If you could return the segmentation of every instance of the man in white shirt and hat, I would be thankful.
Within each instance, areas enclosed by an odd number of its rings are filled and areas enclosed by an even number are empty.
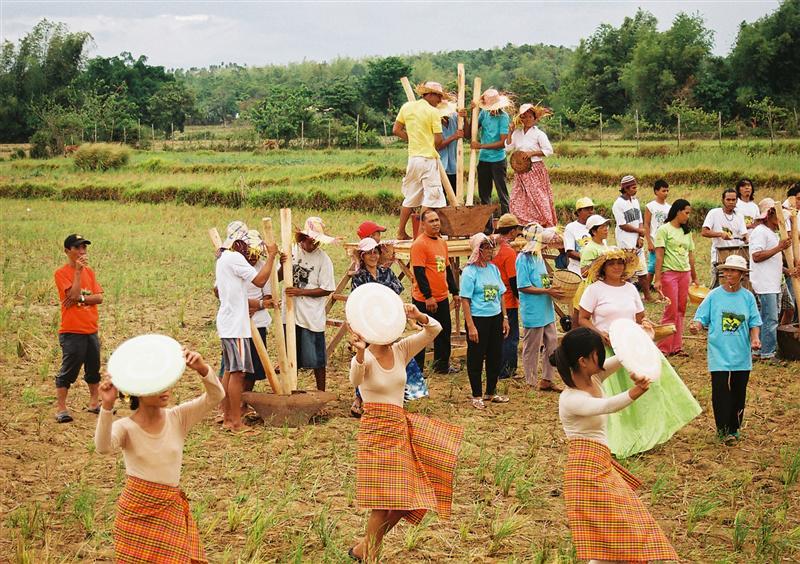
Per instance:
[[[406,225],[414,208],[421,206],[423,210],[443,208],[447,205],[439,171],[439,157],[438,150],[444,147],[441,113],[437,109],[443,100],[451,98],[444,91],[442,85],[436,82],[429,81],[417,87],[417,93],[422,97],[418,100],[406,102],[400,109],[392,130],[394,135],[408,142],[408,161],[405,175],[402,182],[403,199],[397,239],[411,239],[406,230]]]
[[[241,410],[242,394],[245,385],[244,378],[245,373],[253,373],[254,369],[250,345],[251,336],[250,311],[248,299],[248,288],[251,284],[262,289],[269,280],[277,251],[275,244],[267,246],[268,258],[258,272],[248,261],[249,251],[247,227],[241,222],[232,222],[228,227],[228,235],[222,246],[223,250],[216,263],[216,289],[220,302],[216,323],[218,334],[222,344],[224,376],[223,383],[226,393],[224,407],[224,426],[235,431],[244,429]]]
[[[651,294],[643,248],[645,233],[640,203],[636,196],[638,189],[637,179],[631,175],[625,175],[620,182],[620,195],[612,206],[612,210],[616,224],[615,235],[617,246],[622,249],[637,250],[639,264],[635,273],[638,278],[641,290],[646,301],[651,302]]]
[[[575,208],[576,220],[566,225],[563,234],[564,248],[569,260],[567,269],[581,276],[580,259],[580,250],[592,239],[586,224],[588,218],[594,214],[594,204],[591,198],[587,197],[583,197],[576,201]]]
[[[305,221],[304,229],[296,232],[296,244],[292,246],[293,286],[285,289],[285,296],[294,298],[294,305],[296,324],[295,331],[298,369],[313,369],[317,390],[324,391],[326,387],[326,353],[325,332],[327,317],[325,309],[327,298],[336,288],[332,261],[320,246],[335,242],[336,238],[326,235],[323,220],[318,217],[310,217]]]
[[[747,245],[748,238],[747,229],[742,215],[738,214],[735,210],[738,199],[736,189],[728,188],[722,192],[722,207],[710,209],[702,225],[701,236],[712,239],[711,260],[711,272],[712,278],[711,285],[712,289],[719,285],[719,279],[717,267],[719,261],[718,254],[718,249]]]

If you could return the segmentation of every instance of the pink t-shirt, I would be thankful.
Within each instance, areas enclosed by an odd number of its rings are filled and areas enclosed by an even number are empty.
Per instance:
[[[602,281],[597,281],[587,287],[580,300],[580,307],[592,314],[592,321],[597,330],[607,332],[611,323],[618,319],[628,319],[635,320],[636,314],[645,310],[637,289],[630,282],[620,286],[611,286]]]

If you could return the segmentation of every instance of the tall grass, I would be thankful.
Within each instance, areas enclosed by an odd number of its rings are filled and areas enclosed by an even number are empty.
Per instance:
[[[127,146],[115,144],[101,143],[85,144],[80,146],[74,155],[74,163],[77,168],[86,171],[102,171],[120,168],[126,165],[130,159],[131,151]]]

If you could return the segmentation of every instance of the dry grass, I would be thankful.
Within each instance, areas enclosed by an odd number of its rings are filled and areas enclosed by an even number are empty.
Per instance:
[[[125,338],[146,331],[165,332],[198,349],[215,365],[218,361],[218,343],[214,332],[213,261],[205,229],[239,217],[255,225],[262,215],[278,216],[273,210],[196,208],[190,206],[3,200],[0,215],[0,242],[4,252],[0,289],[0,549],[2,560],[21,562],[109,561],[112,557],[111,525],[125,473],[121,458],[96,455],[92,441],[95,416],[81,411],[87,400],[85,385],[73,387],[69,402],[77,421],[59,426],[53,420],[53,377],[61,357],[56,337],[59,314],[51,272],[63,262],[59,241],[74,229],[93,239],[90,256],[107,296],[100,313],[104,358]],[[366,513],[355,508],[354,452],[357,423],[347,415],[352,391],[346,379],[347,354],[341,350],[330,360],[329,387],[340,396],[327,418],[302,429],[264,429],[253,437],[233,437],[208,420],[191,431],[186,443],[182,480],[211,562],[347,562],[346,550],[364,530]],[[752,375],[743,442],[728,449],[715,441],[703,341],[690,340],[687,347],[693,357],[676,362],[676,368],[705,409],[704,413],[663,446],[625,463],[645,482],[641,494],[684,560],[692,562],[797,561],[800,557],[800,499],[797,493],[799,390],[796,368],[757,367]],[[557,395],[530,392],[517,382],[501,385],[513,402],[478,413],[469,406],[466,374],[430,378],[432,398],[413,403],[410,409],[463,425],[467,429],[456,476],[453,518],[445,523],[431,517],[415,528],[403,523],[386,538],[387,562],[570,562],[574,560],[561,492],[566,443],[557,418]],[[333,234],[351,236],[362,215],[337,212],[323,215]],[[188,376],[175,388],[178,401],[198,394],[197,380]],[[344,252],[334,247],[330,252],[339,275],[345,267]],[[395,219],[380,215],[372,219],[395,226]],[[303,373],[300,386],[312,387],[312,377]],[[298,225],[306,212],[295,210]],[[707,258],[707,244],[700,242],[702,255]]]

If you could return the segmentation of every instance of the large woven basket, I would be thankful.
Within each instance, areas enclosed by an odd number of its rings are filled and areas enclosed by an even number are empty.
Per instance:
[[[511,154],[510,160],[510,164],[512,169],[517,173],[525,173],[531,171],[532,165],[531,158],[522,152],[517,151]]]
[[[577,290],[583,279],[577,274],[568,270],[562,269],[554,271],[551,277],[551,287],[562,290],[562,297],[557,301],[567,304],[571,304]]]

